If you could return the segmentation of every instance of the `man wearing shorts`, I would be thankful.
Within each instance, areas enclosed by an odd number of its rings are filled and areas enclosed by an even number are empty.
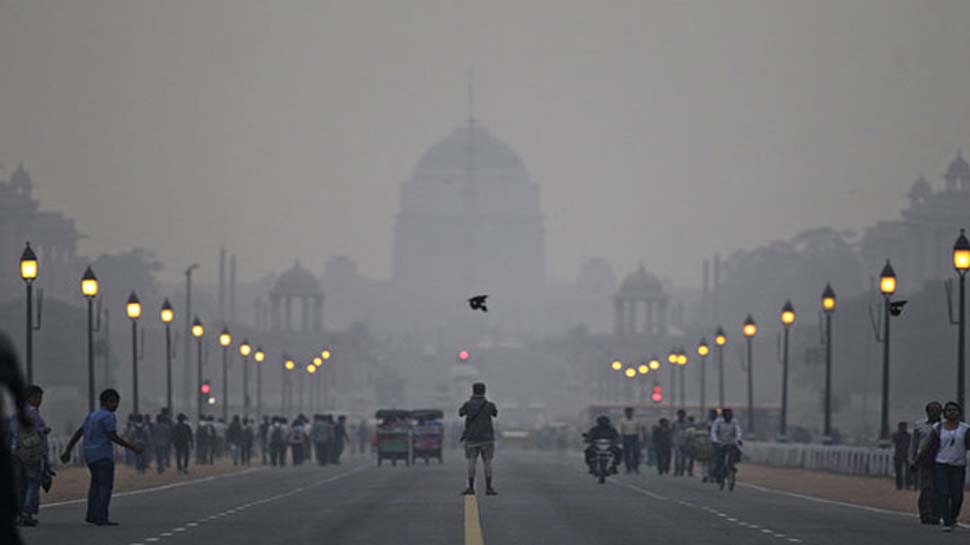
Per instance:
[[[474,383],[473,388],[473,394],[469,400],[463,404],[459,410],[459,416],[465,418],[465,427],[461,439],[465,444],[465,451],[468,462],[468,488],[464,490],[463,495],[475,495],[474,483],[476,474],[477,458],[482,457],[486,482],[486,495],[498,495],[492,485],[492,461],[494,454],[494,434],[492,419],[498,415],[496,405],[485,398],[485,392],[486,388],[484,383]]]

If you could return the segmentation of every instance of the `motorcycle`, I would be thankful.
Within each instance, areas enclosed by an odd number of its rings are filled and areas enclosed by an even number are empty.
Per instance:
[[[607,439],[595,439],[593,442],[594,455],[594,475],[597,477],[600,484],[604,484],[607,476],[611,473],[610,468],[612,467],[613,457],[612,442]]]

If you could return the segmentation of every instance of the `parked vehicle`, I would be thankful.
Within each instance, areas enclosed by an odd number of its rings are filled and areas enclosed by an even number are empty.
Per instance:
[[[430,410],[415,410],[410,412],[411,419],[414,424],[412,438],[411,462],[413,463],[419,458],[423,458],[426,464],[434,457],[442,464],[443,460],[442,448],[444,437],[444,430],[442,422],[443,412],[439,410]]]
[[[376,417],[379,421],[374,441],[377,453],[377,463],[379,467],[384,460],[390,460],[394,466],[398,460],[404,461],[405,465],[410,465],[411,459],[411,444],[412,432],[410,411],[391,409],[377,411]]]

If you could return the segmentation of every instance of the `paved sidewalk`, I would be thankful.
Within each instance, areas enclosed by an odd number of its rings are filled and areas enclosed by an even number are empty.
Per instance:
[[[829,500],[851,503],[882,509],[912,514],[916,518],[917,492],[912,490],[896,490],[894,479],[882,477],[872,477],[856,476],[788,468],[772,467],[745,463],[739,466],[738,481],[763,487],[806,495]],[[959,521],[970,524],[970,510],[964,509]]]
[[[116,464],[115,477],[115,492],[123,492],[155,487],[207,477],[220,475],[246,469],[246,466],[233,466],[231,460],[222,460],[213,465],[190,466],[190,473],[186,475],[180,474],[173,470],[168,470],[161,474],[157,473],[153,467],[143,474],[137,473],[133,468],[120,463]],[[87,467],[63,467],[58,469],[50,493],[41,492],[41,505],[51,503],[86,498],[89,484],[90,475]],[[262,467],[259,463],[249,467]]]

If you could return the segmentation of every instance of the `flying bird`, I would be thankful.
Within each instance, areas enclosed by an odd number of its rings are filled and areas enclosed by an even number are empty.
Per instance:
[[[489,295],[478,295],[467,300],[472,310],[480,310],[483,312],[488,312],[486,304],[486,300]]]

